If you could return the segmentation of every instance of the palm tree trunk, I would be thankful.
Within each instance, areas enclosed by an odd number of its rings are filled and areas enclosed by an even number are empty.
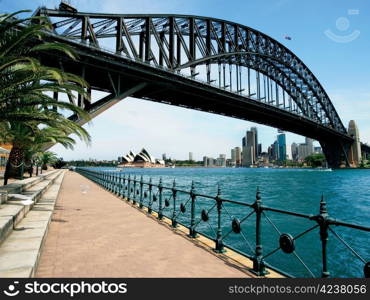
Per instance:
[[[23,169],[22,166],[24,162],[24,150],[20,147],[13,145],[13,146],[10,152],[9,157],[4,176],[4,185],[7,184],[8,179],[11,178],[18,178],[18,179],[22,177],[21,173]]]

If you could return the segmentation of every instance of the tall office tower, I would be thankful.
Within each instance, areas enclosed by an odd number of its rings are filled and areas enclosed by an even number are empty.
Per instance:
[[[208,167],[208,160],[207,156],[204,156],[203,159],[203,165],[204,167]]]
[[[167,153],[163,153],[162,155],[162,159],[165,161],[167,159],[166,154]]]
[[[255,147],[256,149],[255,140],[255,131],[246,131],[246,135],[243,139],[243,157],[242,162],[243,160],[243,166],[248,167],[256,162],[255,161],[256,156],[255,153]]]
[[[254,142],[255,156],[255,160],[257,159],[259,155],[258,152],[258,132],[257,127],[251,127],[250,131],[253,131],[255,134]]]
[[[242,159],[241,156],[241,148],[239,147],[235,147],[236,162],[236,166],[240,166],[241,164]]]
[[[231,163],[232,165],[236,165],[236,149],[234,148],[232,149],[231,150]]]
[[[292,160],[294,161],[298,161],[298,144],[294,143],[292,143],[291,146]]]
[[[273,145],[273,158],[274,160],[278,160],[279,158],[279,145],[277,140],[276,140]]]
[[[193,153],[191,152],[189,152],[189,161],[193,161]]]
[[[278,155],[278,160],[281,161],[285,161],[286,159],[287,152],[286,143],[286,137],[285,133],[280,133],[279,135],[278,133],[277,139],[279,152]]]
[[[358,127],[354,120],[350,120],[348,128],[348,133],[354,140],[354,142],[350,148],[348,159],[349,159],[349,163],[354,167],[358,167],[361,162],[362,157],[360,140]]]
[[[257,152],[257,157],[261,156],[262,152],[262,145],[260,142],[257,147],[258,151]]]
[[[309,154],[309,155],[313,154],[314,150],[313,143],[313,139],[306,137],[305,140],[305,142],[307,146],[307,150]]]

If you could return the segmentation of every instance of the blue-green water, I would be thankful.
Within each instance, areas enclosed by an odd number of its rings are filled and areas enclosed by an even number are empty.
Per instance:
[[[164,185],[170,187],[174,179],[178,188],[189,190],[193,180],[197,193],[216,195],[218,183],[221,187],[221,197],[227,199],[250,203],[255,202],[256,188],[260,188],[263,204],[267,206],[301,213],[314,215],[318,213],[322,193],[326,201],[329,215],[342,221],[370,227],[370,170],[335,170],[331,172],[317,170],[295,169],[259,169],[229,168],[164,168],[160,169],[125,169],[122,174],[134,176],[143,176],[148,183],[150,177],[156,184],[161,177]],[[364,263],[350,252],[333,234],[329,234],[328,251],[328,267],[332,277],[363,277]],[[296,253],[312,271],[317,278],[321,276],[321,245],[318,227],[296,240]],[[315,225],[314,221],[267,211],[265,213],[281,233],[288,233],[295,236]],[[336,227],[332,229],[339,235],[366,261],[370,261],[370,233],[348,228]],[[223,242],[250,255],[255,244],[255,216],[253,215],[242,224],[242,235],[231,232]],[[265,259],[268,263],[298,277],[308,277],[312,276],[294,254],[285,254],[280,250]],[[209,212],[209,222],[200,222],[200,212],[203,208],[210,209],[214,206],[215,201],[200,197],[196,201],[196,211],[197,230],[215,238],[217,223],[217,211],[215,207]],[[231,220],[235,217],[242,219],[251,212],[250,208],[236,205],[229,203],[224,203],[222,229],[224,235],[231,230]],[[267,218],[263,217],[262,226],[263,253],[267,254],[279,246],[279,235]],[[170,199],[171,205],[165,208],[164,214],[171,217],[173,209],[171,191],[164,191],[164,199]],[[190,200],[187,204],[187,211],[177,219],[186,225],[190,224],[189,216],[190,206]],[[180,203],[186,203],[190,196],[179,192],[175,209],[179,210]],[[158,200],[152,204],[155,211],[158,206]]]

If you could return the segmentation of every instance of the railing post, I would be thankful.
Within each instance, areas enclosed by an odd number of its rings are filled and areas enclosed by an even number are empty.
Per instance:
[[[116,173],[115,180],[115,194],[118,195],[119,195],[119,182],[120,184],[119,179],[119,174]]]
[[[326,203],[324,200],[324,196],[322,195],[320,203],[320,212],[318,218],[318,222],[320,226],[320,237],[322,245],[322,278],[326,278],[330,276],[330,272],[328,271],[327,260],[327,252],[328,230],[328,222],[329,216],[327,210]]]
[[[108,190],[111,191],[112,185],[112,175],[110,171],[108,171]]]
[[[125,199],[126,195],[125,189],[126,187],[126,176],[124,173],[123,179],[123,183],[122,194],[122,198]]]
[[[142,208],[143,208],[143,175],[141,175],[140,182],[140,194],[139,207]]]
[[[195,238],[197,235],[195,229],[195,202],[196,198],[194,185],[194,181],[192,181],[190,194],[191,200],[191,218],[190,222],[189,235],[191,238]]]
[[[128,176],[128,187],[127,192],[128,190],[127,195],[127,201],[130,201],[130,188],[131,182],[130,173]]]
[[[218,186],[217,195],[215,199],[217,204],[218,221],[217,222],[217,231],[215,245],[215,252],[221,253],[225,252],[224,247],[224,245],[222,239],[221,216],[222,218],[222,201],[220,197],[221,193],[221,189],[219,184]]]
[[[261,194],[259,188],[260,187],[257,187],[256,196],[256,200],[254,204],[254,208],[256,215],[256,240],[255,255],[253,259],[253,271],[256,275],[261,276],[265,275],[269,272],[266,271],[264,262],[263,257],[263,250],[261,236],[261,217],[263,209],[262,206]]]
[[[133,192],[133,204],[136,204],[136,174],[134,177]]]
[[[118,193],[119,197],[122,197],[123,185],[123,180],[121,172],[119,174],[119,187],[118,191],[119,191]]]
[[[113,193],[116,194],[117,188],[117,174],[113,173]]]
[[[163,192],[162,178],[160,178],[159,185],[158,184],[159,194],[159,203],[158,218],[160,221],[163,217],[163,213],[162,202],[162,190]]]
[[[174,178],[172,189],[173,203],[172,224],[172,227],[177,227],[176,214],[176,195],[177,197],[176,182]]]
[[[152,212],[152,178],[150,178],[149,183],[149,198],[148,209],[148,213],[151,214]]]

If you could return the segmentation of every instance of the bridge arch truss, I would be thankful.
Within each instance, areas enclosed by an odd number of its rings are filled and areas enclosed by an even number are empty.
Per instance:
[[[220,89],[229,91],[245,97],[292,113],[335,131],[343,135],[347,133],[330,99],[318,80],[303,62],[294,54],[279,42],[256,30],[243,25],[218,19],[197,16],[179,15],[125,15],[77,13],[41,8],[35,14],[47,16],[53,26],[53,33],[60,37],[104,51],[109,51],[135,61],[142,62],[154,67],[172,72]]]

